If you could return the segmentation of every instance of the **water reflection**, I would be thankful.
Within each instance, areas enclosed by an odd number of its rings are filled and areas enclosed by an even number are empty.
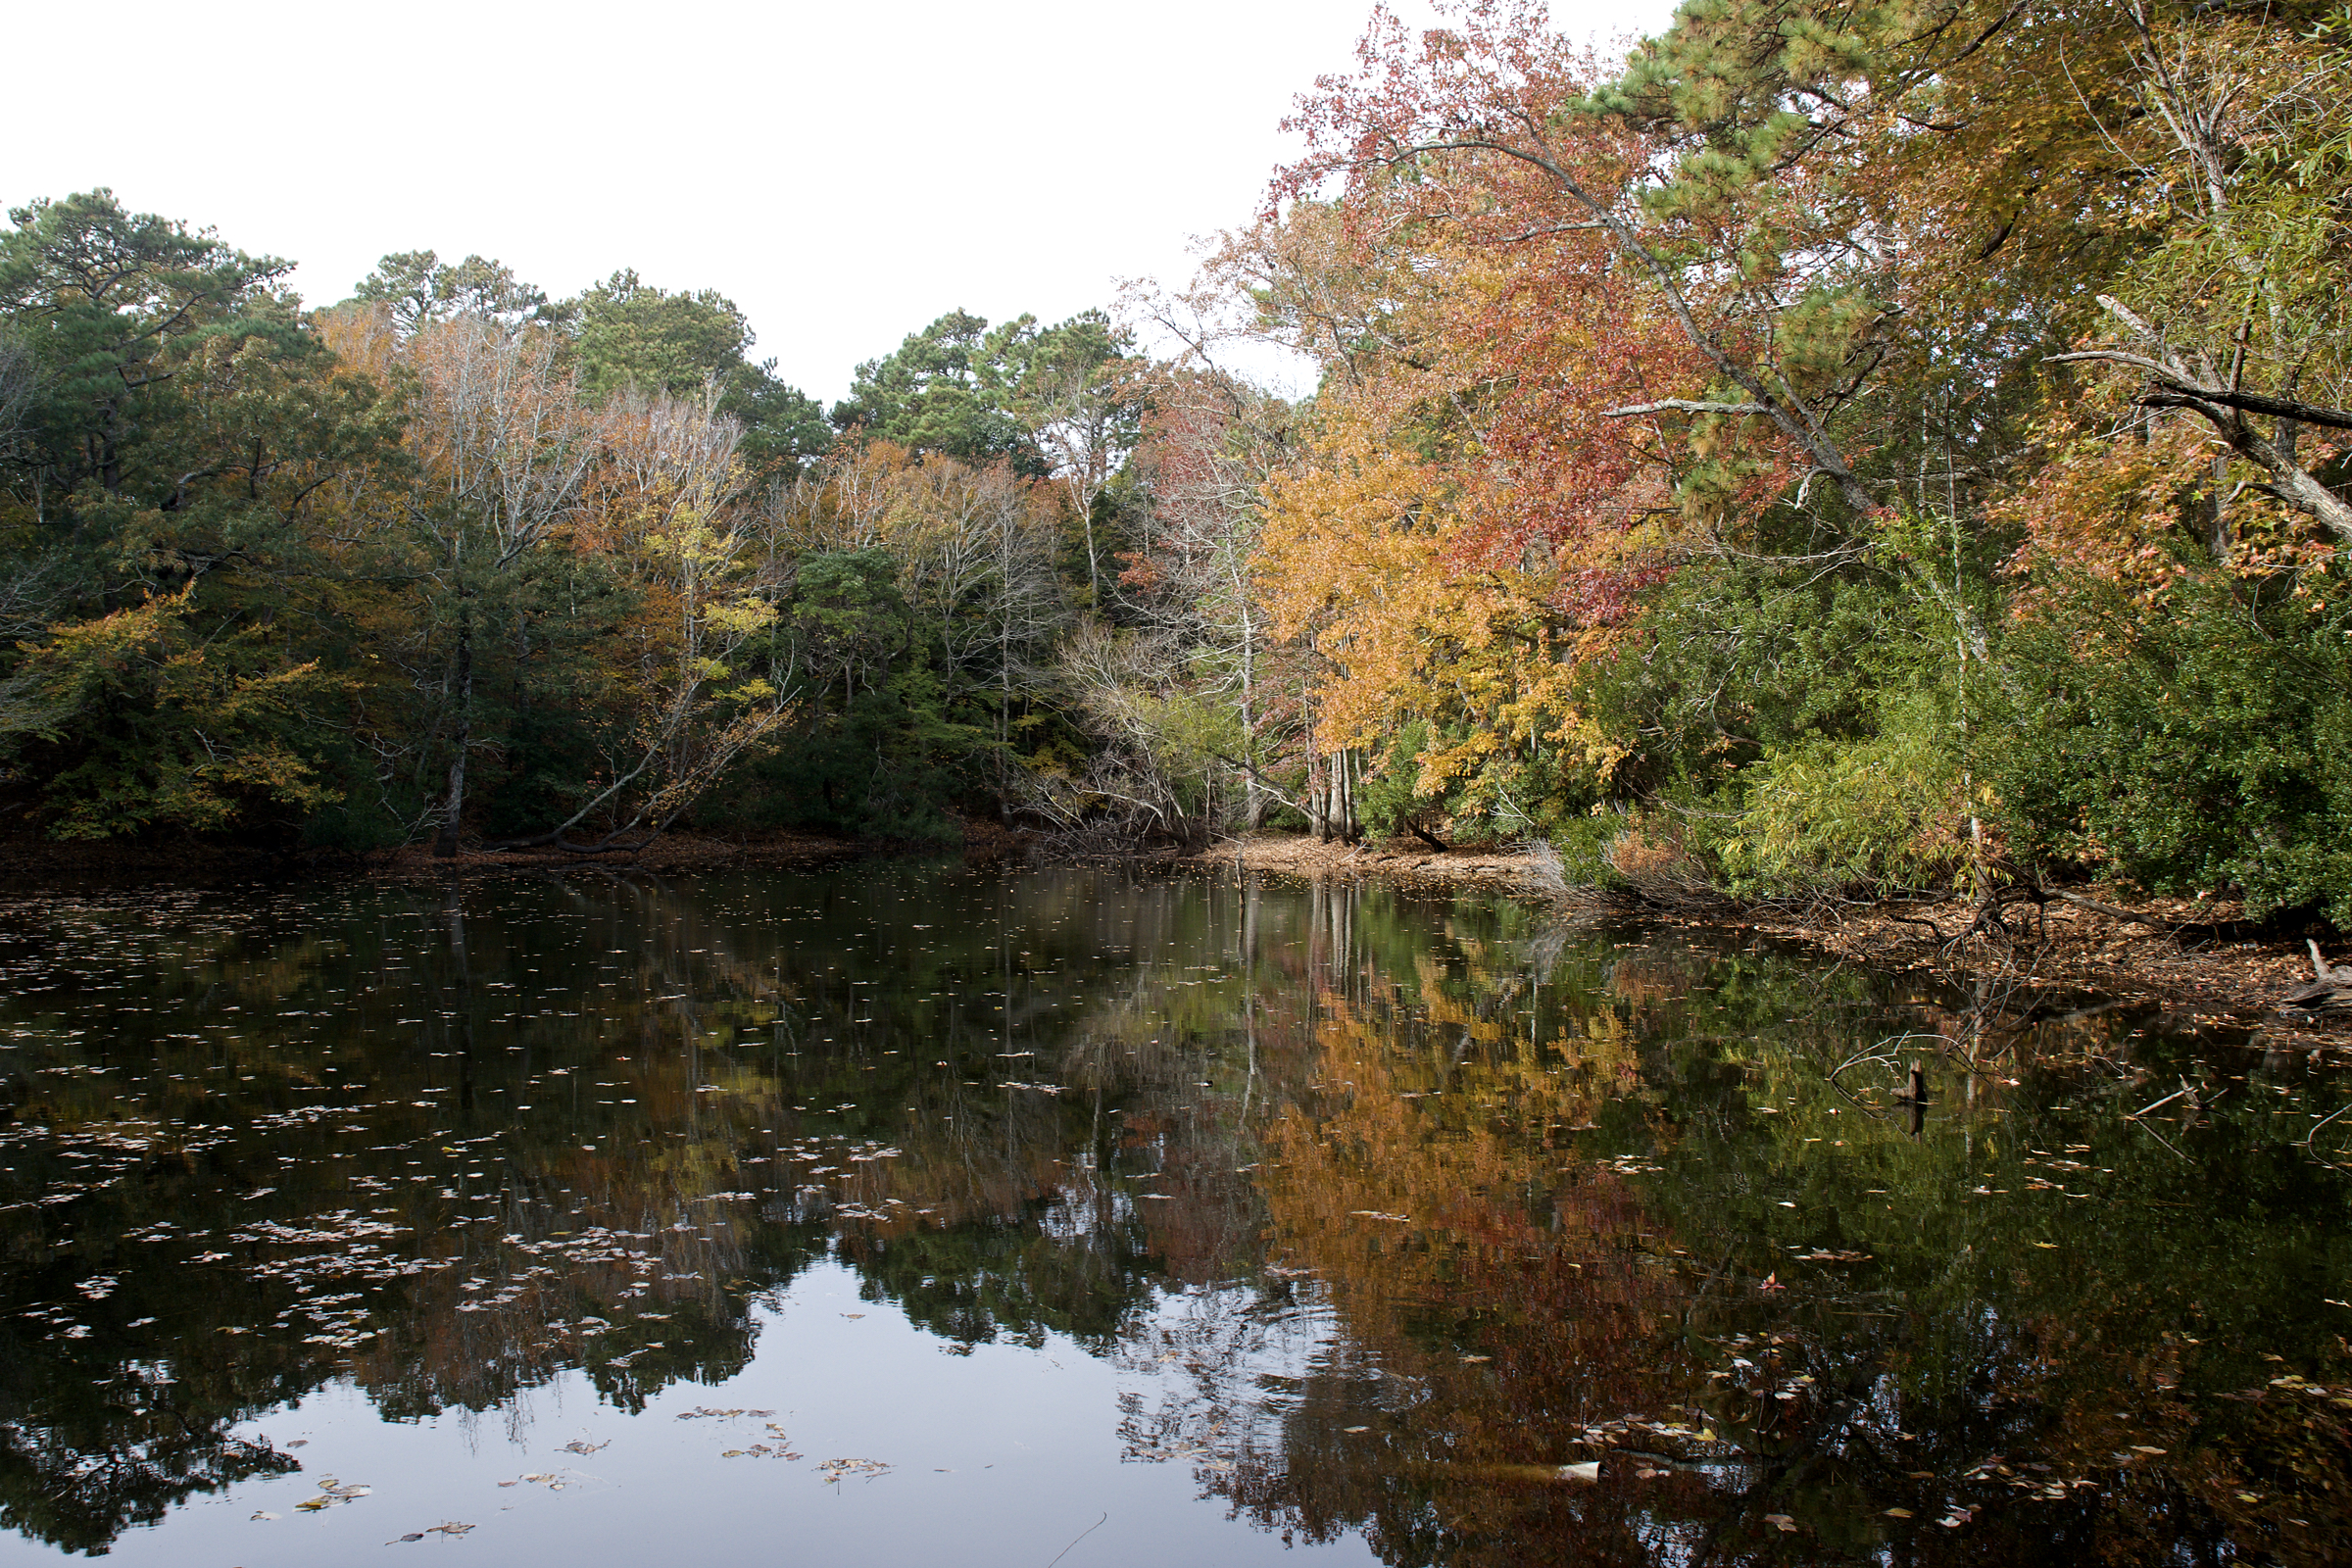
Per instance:
[[[1689,933],[1563,929],[1501,900],[1418,901],[1392,891],[889,865],[817,876],[568,877],[14,901],[1,912],[0,1521],[25,1541],[94,1552],[190,1499],[297,1467],[246,1428],[321,1388],[356,1388],[388,1420],[480,1411],[521,1438],[533,1389],[576,1375],[614,1412],[745,1371],[772,1307],[811,1269],[851,1269],[860,1294],[947,1348],[1076,1346],[1121,1375],[1099,1441],[1127,1460],[1184,1470],[1206,1502],[1288,1543],[1354,1543],[1388,1563],[1939,1560],[2323,1561],[2352,1532],[2344,1183],[2310,1129],[2342,1102],[2339,1084],[2140,1009],[1987,990],[1969,996]]]

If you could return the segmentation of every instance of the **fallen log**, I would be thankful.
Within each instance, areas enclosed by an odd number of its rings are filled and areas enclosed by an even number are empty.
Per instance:
[[[2280,1001],[2280,1007],[2304,1011],[2318,1011],[2352,1006],[2352,964],[2328,965],[2316,941],[2307,940],[2314,971],[2314,980],[2289,992]]]

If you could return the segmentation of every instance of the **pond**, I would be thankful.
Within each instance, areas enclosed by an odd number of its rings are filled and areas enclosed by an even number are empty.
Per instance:
[[[898,861],[668,878],[589,871],[435,884],[328,883],[0,898],[0,1564],[89,1554],[170,1564],[648,1561],[674,1550],[808,1564],[2330,1562],[2352,1539],[2352,1272],[2343,1077],[2163,1008],[1844,966],[1728,931],[1575,923],[1500,897],[1101,869],[999,870]]]

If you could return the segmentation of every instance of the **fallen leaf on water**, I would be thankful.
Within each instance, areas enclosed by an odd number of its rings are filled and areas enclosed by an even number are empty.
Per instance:
[[[2152,1455],[2162,1455],[2168,1452],[2167,1448],[2134,1444],[2132,1447],[2133,1452]]]
[[[1899,1507],[1890,1507],[1885,1511],[1885,1516],[1893,1518],[1906,1519],[1914,1517],[1912,1511]]]
[[[857,1458],[836,1458],[819,1465],[819,1475],[824,1481],[837,1482],[847,1475],[878,1476],[893,1468],[887,1462]]]
[[[1785,1533],[1793,1533],[1797,1527],[1790,1515],[1784,1514],[1767,1514],[1764,1521]]]
[[[1353,1426],[1343,1429],[1345,1433],[1351,1434],[1358,1434],[1367,1432],[1372,1429],[1368,1426]]]
[[[252,1520],[261,1521],[277,1520],[279,1515],[266,1510],[257,1511],[250,1516]]]
[[[601,1443],[591,1444],[583,1440],[574,1440],[561,1446],[562,1450],[583,1455],[592,1454],[610,1445],[611,1439]]]

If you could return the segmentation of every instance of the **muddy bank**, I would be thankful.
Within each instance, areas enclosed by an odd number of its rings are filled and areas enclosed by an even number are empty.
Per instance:
[[[1970,934],[1976,909],[1957,901],[1938,905],[1865,906],[1802,913],[1747,909],[1743,922],[1764,934],[1793,938],[1857,960],[1936,970],[1960,978],[1991,977],[2012,984],[2059,986],[2155,998],[2194,1021],[2253,1027],[2264,1045],[2278,1049],[2352,1049],[2352,1009],[2313,1014],[2281,1009],[2280,1000],[2314,977],[2305,936],[2251,932],[2236,901],[2150,898],[2098,889],[2094,897],[2162,924],[2152,925],[2055,901],[2037,910],[2030,906],[2005,910],[2006,930]],[[2347,955],[2341,942],[2322,946],[2330,962],[2341,962]]]
[[[1225,840],[1197,855],[1183,858],[1181,863],[1209,867],[1245,866],[1249,869],[1306,877],[1376,875],[1394,881],[1441,887],[1484,887],[1541,896],[1545,895],[1544,867],[1530,856],[1494,848],[1437,851],[1410,839],[1355,846],[1324,841],[1307,834],[1260,833]]]
[[[1189,861],[1300,876],[1373,876],[1431,887],[1495,888],[1549,902],[1578,916],[1621,915],[1670,925],[1740,931],[1806,944],[1855,961],[1932,971],[1955,980],[1995,979],[2007,985],[2078,989],[2153,998],[2194,1019],[2258,1028],[2265,1043],[2283,1049],[2352,1049],[2352,1011],[2309,1015],[2279,1011],[2278,1000],[2314,976],[2303,934],[2250,933],[2234,900],[2141,898],[2104,888],[2081,890],[2098,901],[2162,923],[2153,926],[2062,902],[2006,908],[2003,927],[1972,931],[1976,909],[1960,902],[1853,905],[1820,901],[1800,908],[1723,902],[1713,906],[1664,909],[1622,897],[1561,891],[1553,867],[1538,858],[1494,848],[1436,851],[1411,840],[1350,847],[1302,835],[1261,834],[1224,842]],[[2352,959],[2352,945],[2320,937],[2327,956],[2336,964]]]

